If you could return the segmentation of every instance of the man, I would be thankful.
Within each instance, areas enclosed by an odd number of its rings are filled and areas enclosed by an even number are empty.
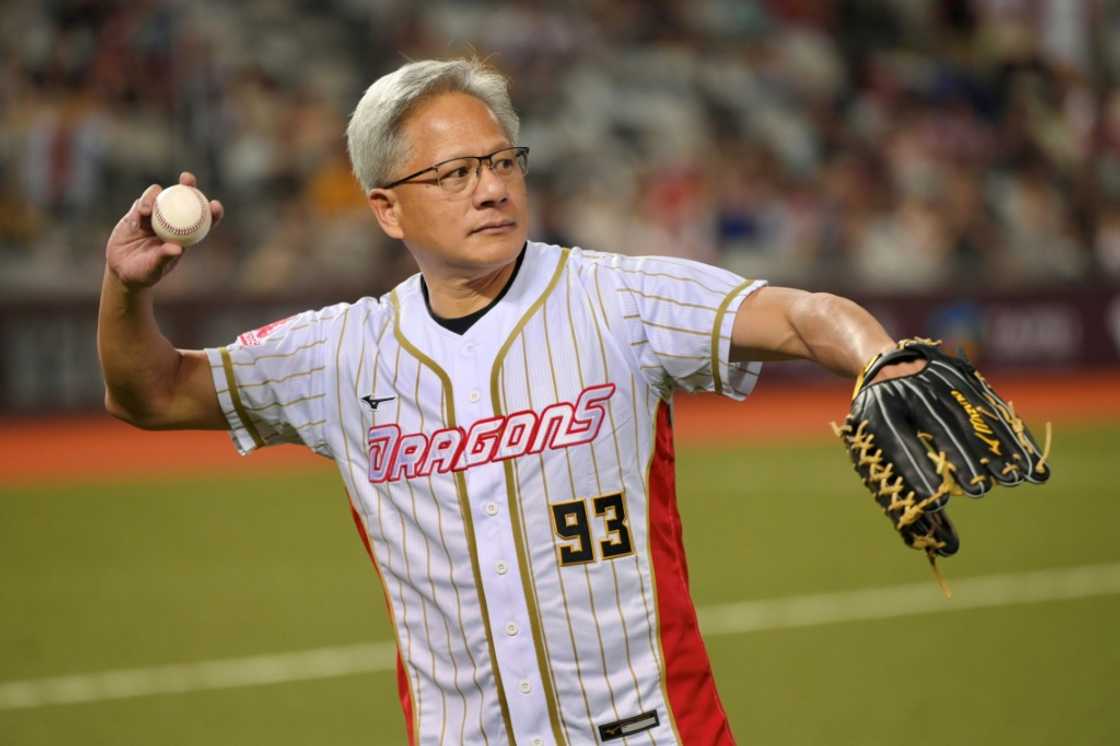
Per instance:
[[[632,743],[732,744],[690,600],[674,488],[670,403],[674,390],[713,391],[740,400],[750,393],[763,361],[803,358],[852,378],[895,343],[866,311],[844,298],[774,287],[688,260],[628,257],[528,242],[527,160],[504,78],[476,60],[412,62],[373,83],[357,106],[347,132],[353,167],[381,229],[406,245],[421,270],[385,296],[303,313],[244,335],[228,346],[204,351],[177,350],[161,335],[153,314],[152,287],[182,256],[181,248],[155,239],[148,223],[158,186],[149,187],[117,225],[108,242],[98,335],[109,412],[142,428],[227,428],[241,453],[280,442],[302,443],[338,463],[359,532],[381,577],[397,638],[399,689],[411,743],[585,744],[630,737]],[[916,373],[924,359],[879,366],[875,382]]]

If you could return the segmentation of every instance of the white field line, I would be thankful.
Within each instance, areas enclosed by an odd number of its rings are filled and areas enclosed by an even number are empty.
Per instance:
[[[848,622],[891,619],[896,617],[1085,598],[1120,593],[1120,563],[964,578],[953,583],[954,598],[946,601],[931,582],[724,604],[698,609],[700,624],[705,636],[729,635]],[[320,679],[363,673],[392,671],[395,667],[396,649],[392,641],[320,648],[304,651],[16,681],[0,682],[0,711],[48,706]]]

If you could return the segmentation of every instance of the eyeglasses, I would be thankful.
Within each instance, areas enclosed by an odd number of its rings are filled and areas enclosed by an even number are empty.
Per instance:
[[[493,173],[506,180],[527,174],[529,148],[522,146],[501,149],[487,155],[460,157],[441,162],[397,180],[381,187],[387,189],[411,182],[420,176],[433,171],[436,184],[446,193],[455,195],[471,192],[477,184],[483,163],[487,164]]]

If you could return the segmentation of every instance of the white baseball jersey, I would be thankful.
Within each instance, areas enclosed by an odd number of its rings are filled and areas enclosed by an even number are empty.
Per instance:
[[[503,297],[461,336],[433,321],[416,274],[385,296],[303,313],[244,335],[227,347],[208,350],[220,402],[240,452],[275,443],[302,443],[337,462],[359,530],[379,574],[396,633],[400,693],[411,744],[725,744],[733,742],[691,603],[675,493],[670,401],[673,390],[714,391],[740,400],[752,389],[761,365],[729,363],[731,326],[741,301],[763,284],[693,261],[654,257],[634,258],[528,242],[522,264]]]

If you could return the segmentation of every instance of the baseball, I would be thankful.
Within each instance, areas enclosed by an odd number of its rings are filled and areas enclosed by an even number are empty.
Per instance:
[[[196,188],[181,184],[177,184],[161,191],[156,198],[152,215],[152,227],[157,236],[167,242],[176,243],[184,247],[193,245],[205,238],[211,226],[211,215],[208,198]]]

